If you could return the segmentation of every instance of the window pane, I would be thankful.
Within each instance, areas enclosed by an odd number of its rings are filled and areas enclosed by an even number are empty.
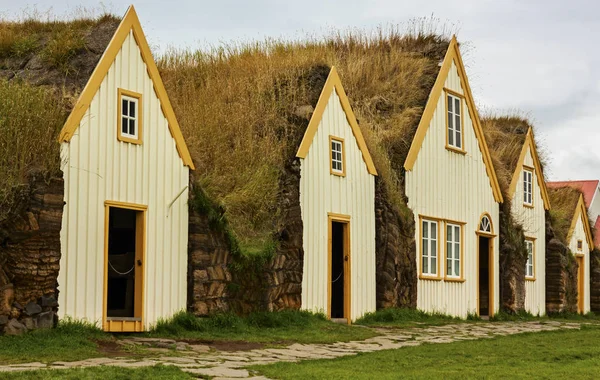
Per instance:
[[[121,124],[122,122],[121,129],[121,133],[128,133],[128,119],[126,117],[122,117],[122,119]]]
[[[435,241],[430,241],[431,245],[430,249],[431,251],[431,257],[436,257],[437,255],[437,245]]]
[[[136,103],[134,101],[130,101],[129,103],[130,111],[129,115],[132,117],[135,117],[136,115]]]
[[[435,257],[434,256],[431,260],[431,274],[437,274],[437,261]]]
[[[460,274],[460,262],[459,260],[455,260],[454,263],[454,274],[455,276],[459,276]]]
[[[128,115],[128,101],[126,99],[122,99],[122,115]]]
[[[133,135],[137,134],[136,133],[135,119],[130,119],[129,122],[129,134]]]
[[[447,97],[448,112],[453,112],[453,103],[452,98],[449,94]]]
[[[422,263],[423,268],[422,271],[424,273],[429,273],[428,260],[429,259],[425,256],[423,256]]]
[[[428,238],[429,235],[428,234],[429,231],[428,226],[428,222],[424,221],[423,220],[422,228],[423,234],[423,238]]]
[[[455,129],[456,131],[460,131],[461,129],[461,120],[459,115],[456,115],[455,118]]]
[[[451,127],[451,121],[452,117],[453,116],[449,115],[449,124],[448,139],[448,143],[449,145],[454,146],[454,135],[453,130]]]
[[[452,244],[451,242],[447,242],[447,257],[450,261],[453,257],[452,246]]]
[[[432,239],[436,239],[437,229],[437,223],[431,222],[430,221],[431,233],[431,237]]]
[[[460,100],[459,98],[455,98],[455,109],[454,113],[457,115],[460,115]]]
[[[456,131],[456,143],[455,145],[460,148],[462,148],[462,146],[461,135],[459,131]]]
[[[453,241],[453,236],[452,238],[453,234],[452,236],[453,227],[449,225],[447,227],[447,240],[449,241]]]

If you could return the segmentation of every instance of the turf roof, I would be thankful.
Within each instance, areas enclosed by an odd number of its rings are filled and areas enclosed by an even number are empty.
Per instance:
[[[567,239],[571,225],[576,212],[579,199],[582,194],[578,189],[568,186],[558,188],[549,188],[548,192],[552,208],[550,213],[551,217],[552,225],[556,233],[563,243],[568,244]]]
[[[343,34],[306,41],[268,41],[243,45],[226,45],[209,52],[172,51],[159,60],[159,68],[192,155],[197,163],[197,179],[209,195],[224,206],[227,216],[239,240],[265,240],[279,225],[279,201],[281,175],[292,162],[331,67],[336,67],[381,178],[397,207],[405,207],[402,191],[403,165],[422,113],[448,47],[450,38],[432,33],[405,33],[392,28],[372,37],[357,33]]]

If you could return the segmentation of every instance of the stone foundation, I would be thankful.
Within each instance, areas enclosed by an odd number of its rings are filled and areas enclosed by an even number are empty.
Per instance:
[[[245,258],[232,256],[226,234],[211,227],[208,217],[190,207],[188,255],[188,310],[200,317],[220,312],[233,311],[243,314],[255,311],[275,311],[285,309],[299,309],[301,305],[301,288],[303,268],[303,253],[302,242],[303,230],[299,200],[300,163],[295,159],[282,177],[281,208],[281,224],[275,237],[279,244],[274,257],[266,262],[253,262]]]
[[[547,313],[569,312],[577,313],[577,279],[578,265],[573,255],[567,246],[556,237],[552,228],[549,224],[549,216],[547,213],[546,232],[546,309]]]
[[[60,256],[60,233],[62,220],[64,181],[60,178],[55,178],[47,182],[41,179],[32,178],[29,186],[22,188],[17,197],[16,206],[7,218],[0,223],[0,331],[9,334],[17,334],[38,328],[46,328],[54,326],[57,321],[56,313],[58,306],[56,300],[58,295],[57,284]]]
[[[500,284],[500,305],[501,309],[510,313],[516,313],[525,309],[525,268],[527,260],[527,253],[525,243],[525,238],[522,227],[516,224],[510,213],[510,203],[505,203],[501,206],[500,213],[500,229],[499,262]]]
[[[383,182],[377,176],[375,194],[376,232],[376,305],[377,309],[392,307],[408,307],[415,308],[417,303],[417,279],[416,256],[415,229],[413,216],[402,218],[397,209],[390,204],[387,198]],[[403,222],[403,220],[410,220],[410,222]]]
[[[597,248],[590,252],[590,303],[591,311],[595,313],[600,313],[600,250]],[[600,231],[596,232],[600,234]]]

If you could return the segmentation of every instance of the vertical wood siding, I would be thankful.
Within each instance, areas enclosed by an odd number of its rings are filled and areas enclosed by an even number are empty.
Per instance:
[[[573,254],[583,254],[584,270],[584,313],[590,312],[590,250],[588,245],[584,228],[584,219],[581,215],[576,224],[569,243],[569,247]],[[583,250],[577,250],[577,241],[582,239],[583,245]]]
[[[103,317],[104,245],[104,201],[109,200],[147,205],[144,296],[144,327],[147,328],[161,318],[167,317],[186,307],[187,234],[188,226],[187,189],[168,211],[168,205],[188,183],[188,168],[183,165],[168,126],[133,34],[129,34],[89,107],[70,143],[63,143],[61,147],[61,164],[65,182],[65,199],[61,236],[61,257],[59,279],[59,315],[85,319],[100,326]],[[117,141],[117,87],[142,93],[143,131],[143,144],[137,145]]]
[[[374,177],[369,174],[335,89],[331,96],[307,156],[301,160],[300,201],[304,229],[303,236],[304,258],[302,289],[302,309],[327,313],[328,301],[328,213],[346,214],[350,216],[351,274],[351,319],[355,320],[364,314],[375,310],[375,232]],[[329,151],[329,135],[343,138],[344,142],[347,168],[345,178],[330,174]]]
[[[518,223],[522,225],[524,229],[525,236],[531,238],[535,238],[535,258],[534,263],[535,281],[525,281],[526,296],[525,299],[525,310],[535,315],[539,314],[544,316],[545,312],[545,255],[546,251],[545,240],[545,210],[537,177],[539,173],[536,170],[532,179],[533,191],[533,208],[525,207],[523,201],[524,197],[522,168],[521,171],[515,193],[512,199],[511,204],[512,213]],[[530,149],[528,147],[524,162],[525,166],[534,167],[534,164]]]
[[[474,131],[471,118],[467,112],[467,103],[463,104],[464,110],[464,148],[467,153],[463,155],[445,149],[446,137],[446,114],[444,93],[442,92],[425,138],[412,171],[406,172],[406,191],[409,201],[409,207],[413,210],[416,224],[415,237],[419,251],[419,215],[448,219],[464,222],[464,277],[466,281],[462,283],[418,279],[417,307],[428,312],[440,312],[462,317],[466,317],[468,313],[477,313],[477,264],[478,238],[476,232],[482,213],[488,212],[492,219],[494,235],[499,233],[499,207],[494,197],[481,152]],[[499,291],[498,268],[498,237],[493,239],[494,251],[494,311],[498,310]],[[457,93],[464,94],[456,67],[453,62],[444,86]],[[442,225],[439,238],[441,242],[438,257],[442,258],[445,251],[444,242],[445,232]],[[441,262],[439,274],[443,277],[445,270],[445,262]],[[417,269],[421,266],[419,252],[417,252]]]

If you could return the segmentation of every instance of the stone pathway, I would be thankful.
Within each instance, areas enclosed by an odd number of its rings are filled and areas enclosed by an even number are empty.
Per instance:
[[[72,362],[56,362],[45,364],[38,362],[0,366],[0,372],[47,369],[59,369],[107,365],[132,368],[159,364],[176,366],[189,373],[200,376],[210,376],[216,379],[227,379],[246,378],[258,380],[267,378],[254,375],[245,368],[252,365],[319,359],[329,359],[361,353],[421,345],[425,343],[436,344],[467,340],[486,339],[498,336],[565,329],[580,329],[580,323],[568,323],[553,321],[539,322],[474,323],[466,323],[420,328],[380,328],[375,330],[383,335],[359,341],[329,344],[293,344],[284,348],[265,348],[246,351],[210,351],[207,346],[193,345],[166,339],[134,338],[126,339],[121,343],[136,345],[152,344],[159,347],[154,349],[155,356],[144,358],[94,358]],[[170,350],[165,347],[173,347],[177,350]]]

